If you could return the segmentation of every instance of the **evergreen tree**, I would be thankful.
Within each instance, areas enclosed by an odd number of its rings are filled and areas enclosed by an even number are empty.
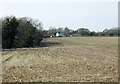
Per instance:
[[[18,23],[17,19],[14,17],[10,18],[6,18],[4,22],[3,21],[2,32],[2,47],[4,48],[8,48],[8,49],[13,47],[14,39],[15,41],[15,36],[17,33],[17,28],[19,24]]]

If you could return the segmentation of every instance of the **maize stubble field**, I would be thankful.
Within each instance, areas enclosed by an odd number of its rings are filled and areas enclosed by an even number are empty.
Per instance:
[[[3,76],[2,81],[5,82],[117,82],[118,80],[118,37],[61,37],[57,38],[47,38],[43,40],[41,44],[43,45],[42,47],[34,48],[20,48],[2,51],[2,78]]]

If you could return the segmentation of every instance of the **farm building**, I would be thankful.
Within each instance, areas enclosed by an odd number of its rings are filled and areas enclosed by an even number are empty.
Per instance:
[[[61,36],[60,35],[57,31],[56,36],[57,37]]]
[[[54,37],[57,36],[53,34],[49,37]]]
[[[63,33],[56,33],[56,37],[65,37],[67,36]]]
[[[67,36],[63,33],[58,33],[58,31],[55,35],[53,34],[49,37],[65,37]]]
[[[60,33],[59,36],[62,37],[66,37],[66,35],[64,33]]]

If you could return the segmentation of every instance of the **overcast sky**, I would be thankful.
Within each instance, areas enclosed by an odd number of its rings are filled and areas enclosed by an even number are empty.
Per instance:
[[[92,31],[102,31],[107,28],[109,29],[118,26],[118,1],[116,0],[4,0],[0,1],[0,17],[10,16],[10,15],[18,17],[26,17],[24,16],[30,17],[35,19],[39,19],[42,22],[44,29],[49,29],[50,26],[55,27],[67,27],[74,30],[79,28],[83,27],[87,28]]]

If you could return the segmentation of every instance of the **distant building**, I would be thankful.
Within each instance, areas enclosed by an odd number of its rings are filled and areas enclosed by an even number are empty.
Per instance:
[[[60,35],[57,31],[56,36],[57,37],[61,36]]]
[[[57,35],[53,34],[49,37],[57,37],[55,36]]]
[[[56,37],[65,37],[67,36],[63,33],[56,33]]]
[[[49,37],[54,37],[52,36],[51,36]]]
[[[55,34],[53,34],[49,37],[65,37],[67,36],[63,33],[58,33],[58,32]]]

